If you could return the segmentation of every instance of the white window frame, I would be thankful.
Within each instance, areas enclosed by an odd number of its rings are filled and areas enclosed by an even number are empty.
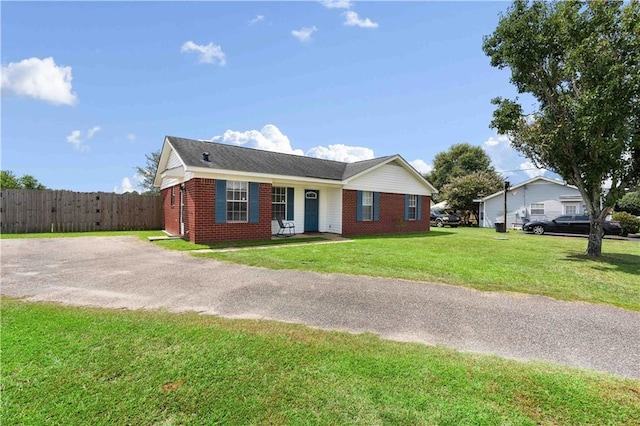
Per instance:
[[[362,221],[373,221],[373,192],[369,191],[362,191]]]
[[[408,206],[408,220],[417,220],[417,195],[410,194],[408,198],[409,205]]]
[[[277,214],[282,213],[282,220],[285,220],[287,216],[287,187],[280,187],[272,186],[272,220],[277,220]],[[282,211],[280,212],[276,212],[275,209],[277,205]]]
[[[579,206],[576,204],[565,204],[564,209],[564,214],[567,215],[579,215]],[[573,209],[573,211],[569,211],[569,209]]]
[[[543,203],[531,203],[530,208],[530,215],[545,215],[545,204]]]
[[[226,190],[226,223],[248,223],[249,191],[249,186],[248,182],[238,181],[227,181]]]

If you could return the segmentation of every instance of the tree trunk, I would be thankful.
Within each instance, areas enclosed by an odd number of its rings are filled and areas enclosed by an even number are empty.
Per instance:
[[[590,229],[588,245],[586,253],[587,257],[600,257],[602,250],[602,241],[604,233],[603,226],[604,220],[597,217],[591,216],[590,223]]]

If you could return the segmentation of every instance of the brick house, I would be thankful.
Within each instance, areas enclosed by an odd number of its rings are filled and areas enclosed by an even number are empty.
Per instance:
[[[298,233],[322,232],[342,234],[346,236],[403,232],[429,231],[430,199],[436,191],[432,185],[399,155],[388,156],[352,163],[346,163],[209,142],[167,136],[164,141],[154,185],[160,188],[164,206],[165,230],[172,235],[181,235],[184,239],[196,243],[241,240],[262,240],[271,238],[280,229],[276,219],[279,215],[285,222],[293,222]]]

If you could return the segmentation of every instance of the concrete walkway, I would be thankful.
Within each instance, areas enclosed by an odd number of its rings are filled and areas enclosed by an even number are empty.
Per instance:
[[[274,271],[217,262],[163,249],[131,237],[82,237],[84,238],[0,240],[2,294],[36,300],[58,301],[65,304],[135,309],[165,308],[176,311],[189,310],[235,318],[261,318],[300,323],[325,329],[376,333],[385,338],[446,346],[465,351],[494,354],[522,360],[534,359],[609,372],[626,377],[640,378],[640,313],[603,305],[563,302],[543,297],[495,293],[485,293],[458,287],[399,280],[293,271]]]

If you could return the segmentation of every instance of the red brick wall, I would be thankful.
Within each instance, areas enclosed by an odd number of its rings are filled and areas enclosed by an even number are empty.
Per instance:
[[[180,185],[173,186],[175,193],[175,201],[174,205],[171,205],[171,187],[161,191],[161,195],[163,204],[164,218],[164,229],[171,234],[176,235],[180,234],[179,218],[180,200]]]
[[[255,224],[249,223],[229,223],[219,224],[215,223],[215,179],[194,178],[186,182],[185,225],[185,234],[184,238],[193,243],[204,243],[245,240],[267,240],[271,238],[271,195],[272,189],[271,184],[260,184],[259,206],[260,210],[259,217],[259,223]]]
[[[379,217],[379,221],[356,221],[357,190],[343,190],[343,199],[342,232],[344,236],[361,235],[369,235],[402,232],[410,232],[429,231],[430,227],[430,196],[422,196],[422,220],[417,220],[405,221],[405,196],[402,194],[380,193],[379,203],[380,201]]]

